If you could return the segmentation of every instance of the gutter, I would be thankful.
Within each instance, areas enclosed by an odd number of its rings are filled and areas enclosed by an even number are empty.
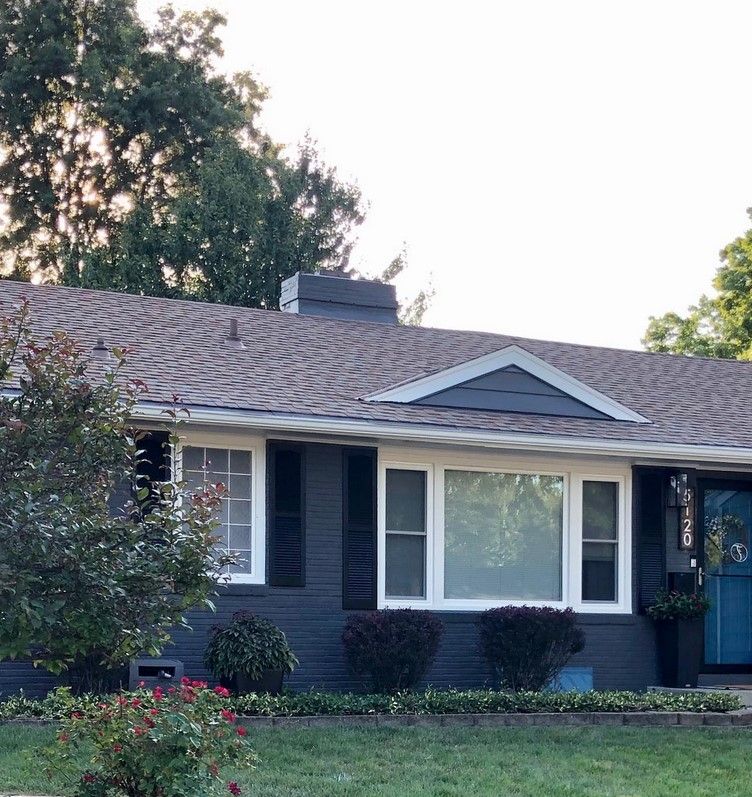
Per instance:
[[[752,448],[725,446],[649,442],[498,432],[420,424],[394,423],[354,419],[274,413],[224,408],[192,407],[187,421],[191,423],[246,429],[373,438],[387,440],[500,448],[516,448],[531,451],[594,455],[607,455],[636,458],[643,457],[675,461],[704,462],[744,465],[752,465]],[[171,404],[141,403],[135,408],[134,418],[146,421],[167,421],[164,410],[175,409]]]

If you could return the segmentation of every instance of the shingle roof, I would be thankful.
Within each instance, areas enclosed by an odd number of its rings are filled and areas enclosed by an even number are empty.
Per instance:
[[[495,334],[346,321],[186,301],[176,301],[107,292],[43,286],[0,280],[0,311],[5,313],[25,297],[30,301],[35,335],[65,330],[89,347],[101,335],[108,346],[127,345],[134,350],[128,365],[130,375],[143,379],[149,385],[151,401],[169,401],[176,392],[187,405],[242,409],[311,416],[422,424],[476,430],[680,444],[752,447],[752,363],[684,357],[544,341]],[[650,419],[648,424],[421,406],[365,402],[363,396],[497,350],[513,343]],[[234,348],[226,343],[230,319],[237,319],[245,348]]]

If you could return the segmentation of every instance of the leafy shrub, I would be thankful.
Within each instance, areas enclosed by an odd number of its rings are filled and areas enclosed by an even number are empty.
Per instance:
[[[502,692],[494,690],[443,690],[429,689],[423,692],[401,692],[390,695],[314,692],[290,693],[280,695],[248,694],[226,700],[228,706],[239,715],[254,716],[365,715],[371,714],[410,715],[430,714],[559,712],[702,711],[725,712],[741,708],[738,698],[725,692],[687,693],[650,692],[646,693],[622,692]],[[67,690],[59,690],[42,699],[32,699],[22,695],[13,696],[0,703],[0,721],[19,719],[38,719],[57,720],[69,716],[72,711],[86,712],[97,706],[101,699],[95,696],[77,696],[72,698]],[[149,709],[157,705],[150,692],[143,696],[143,707]]]
[[[220,775],[221,767],[228,764],[250,768],[255,765],[255,756],[246,737],[246,728],[234,725],[236,718],[228,700],[229,694],[222,686],[210,691],[205,683],[184,678],[179,687],[170,687],[166,692],[160,687],[107,697],[94,705],[82,705],[66,691],[59,690],[55,698],[67,708],[60,725],[56,745],[45,752],[51,767],[78,774],[75,797],[202,797],[222,793],[241,794],[237,784],[223,782]],[[82,754],[88,758],[87,768],[81,774],[80,761]]]
[[[227,627],[215,626],[212,630],[212,634],[205,653],[205,665],[217,678],[228,679],[239,674],[255,680],[260,678],[265,670],[281,671],[287,674],[291,673],[299,663],[292,651],[283,632],[269,620],[244,611],[234,613],[231,623]]]
[[[348,663],[353,673],[357,675],[367,675],[376,693],[390,693],[414,687],[427,671],[436,655],[443,631],[443,626],[440,620],[430,612],[409,609],[387,610],[351,615],[346,623],[342,638]]]
[[[501,686],[515,691],[524,690],[539,691],[558,675],[572,655],[582,650],[584,646],[584,633],[576,626],[576,614],[570,609],[561,610],[545,607],[497,607],[482,613],[479,619],[481,651],[489,663]]]
[[[647,614],[655,620],[690,619],[697,619],[703,617],[710,608],[710,601],[704,594],[692,593],[688,594],[675,591],[658,591],[654,604],[647,609]]]

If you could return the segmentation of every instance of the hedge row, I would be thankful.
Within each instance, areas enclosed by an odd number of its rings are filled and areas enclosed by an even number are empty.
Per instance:
[[[723,692],[693,693],[650,692],[646,693],[622,692],[505,692],[489,690],[443,690],[429,689],[423,692],[406,692],[390,695],[314,692],[290,693],[274,696],[268,694],[239,696],[234,699],[236,712],[241,715],[254,716],[365,715],[369,714],[416,715],[560,712],[634,712],[638,711],[727,712],[742,708],[738,698]],[[0,720],[35,718],[55,720],[76,710],[81,711],[98,702],[98,698],[89,694],[73,699],[62,689],[42,699],[32,699],[20,694],[0,702]],[[145,706],[149,705],[149,696],[139,692]]]

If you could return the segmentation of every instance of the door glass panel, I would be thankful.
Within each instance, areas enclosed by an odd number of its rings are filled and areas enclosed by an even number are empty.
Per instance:
[[[705,620],[705,661],[709,664],[739,664],[752,663],[752,559],[750,555],[750,529],[752,525],[752,490],[740,490],[706,489],[703,496],[704,510],[705,591],[712,604]]]

